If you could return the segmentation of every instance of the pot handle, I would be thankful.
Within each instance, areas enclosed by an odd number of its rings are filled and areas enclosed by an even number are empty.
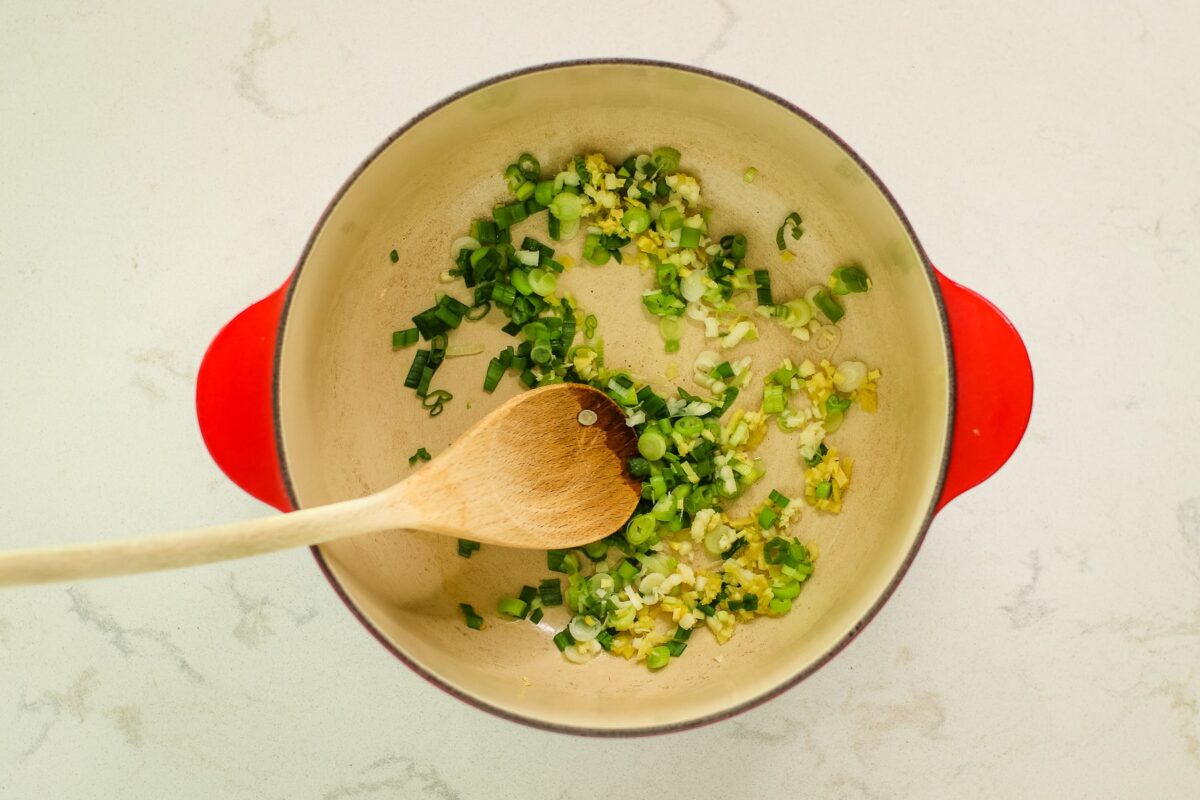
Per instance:
[[[284,511],[293,509],[284,485],[276,442],[273,394],[275,352],[279,322],[290,279],[282,287],[240,313],[224,326],[209,346],[201,363],[197,379],[196,399],[197,417],[204,442],[217,465],[234,483],[259,500]]]
[[[984,481],[1006,463],[1023,437],[1031,414],[1033,393],[1033,374],[1027,350],[1019,334],[1002,312],[981,295],[947,278],[938,271],[937,276],[946,311],[952,345],[956,379],[955,415],[949,466],[937,505],[938,510],[959,495]]]

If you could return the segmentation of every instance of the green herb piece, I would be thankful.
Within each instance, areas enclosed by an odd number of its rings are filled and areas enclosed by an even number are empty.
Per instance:
[[[399,349],[407,347],[417,343],[420,338],[418,328],[412,328],[394,331],[392,335],[392,345],[394,349]]]
[[[867,292],[871,285],[870,278],[861,267],[852,265],[836,269],[831,273],[829,284],[835,294],[842,295]]]
[[[516,619],[523,618],[528,610],[528,604],[521,599],[509,597],[499,599],[497,606],[498,612],[502,615]]]
[[[787,249],[785,234],[790,234],[793,240],[799,240],[803,234],[802,226],[802,220],[798,212],[793,211],[786,216],[784,222],[778,229],[776,235],[776,243],[779,251],[782,252]]]
[[[667,665],[671,656],[671,651],[667,646],[663,645],[651,649],[647,656],[646,662],[647,666],[652,672],[661,669]]]
[[[543,606],[548,607],[562,606],[563,601],[561,590],[561,580],[554,578],[549,578],[541,581],[538,588],[539,597]]]
[[[483,618],[477,614],[471,605],[464,603],[460,603],[459,607],[464,617],[466,626],[474,630],[481,630],[483,626]]]

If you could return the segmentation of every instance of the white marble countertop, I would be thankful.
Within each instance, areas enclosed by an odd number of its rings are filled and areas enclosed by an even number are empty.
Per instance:
[[[9,0],[0,7],[0,546],[7,548],[182,528],[251,516],[265,510],[219,474],[197,434],[192,397],[199,358],[220,324],[285,277],[324,204],[365,153],[408,116],[463,85],[532,62],[599,54],[670,58],[734,74],[792,99],[843,135],[889,183],[941,269],[1004,307],[1027,339],[1038,383],[1031,430],[1001,474],[940,513],[910,575],[873,625],[831,664],[785,696],[727,723],[654,740],[594,741],[542,733],[495,719],[447,697],[401,666],[353,621],[303,551],[172,574],[0,594],[0,798],[100,798],[588,798],[615,788],[613,774],[638,777],[623,791],[654,797],[1196,798],[1200,792],[1200,369],[1200,92],[1199,7],[1183,2],[973,4],[914,1],[885,12],[877,4],[608,2],[588,26],[578,5],[507,2],[502,16],[450,3],[212,3],[200,5]]]

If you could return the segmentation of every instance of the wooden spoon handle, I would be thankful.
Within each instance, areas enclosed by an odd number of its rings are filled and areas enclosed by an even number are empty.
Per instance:
[[[94,543],[22,550],[0,553],[0,587],[97,578],[162,570],[235,559],[301,546],[310,546],[349,536],[403,527],[404,522],[394,506],[386,507],[378,494],[367,497],[265,518],[167,534]]]

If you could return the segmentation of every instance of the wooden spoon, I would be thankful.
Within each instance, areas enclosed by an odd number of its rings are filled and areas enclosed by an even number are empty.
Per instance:
[[[620,408],[602,392],[580,384],[557,384],[516,395],[463,434],[451,447],[406,479],[381,492],[357,499],[256,520],[149,537],[0,553],[0,587],[148,572],[239,558],[300,546],[309,546],[357,535],[404,529],[420,530],[510,547],[545,549],[574,548],[615,532],[631,515],[639,499],[640,484],[630,477],[625,464],[636,452],[636,439]]]

